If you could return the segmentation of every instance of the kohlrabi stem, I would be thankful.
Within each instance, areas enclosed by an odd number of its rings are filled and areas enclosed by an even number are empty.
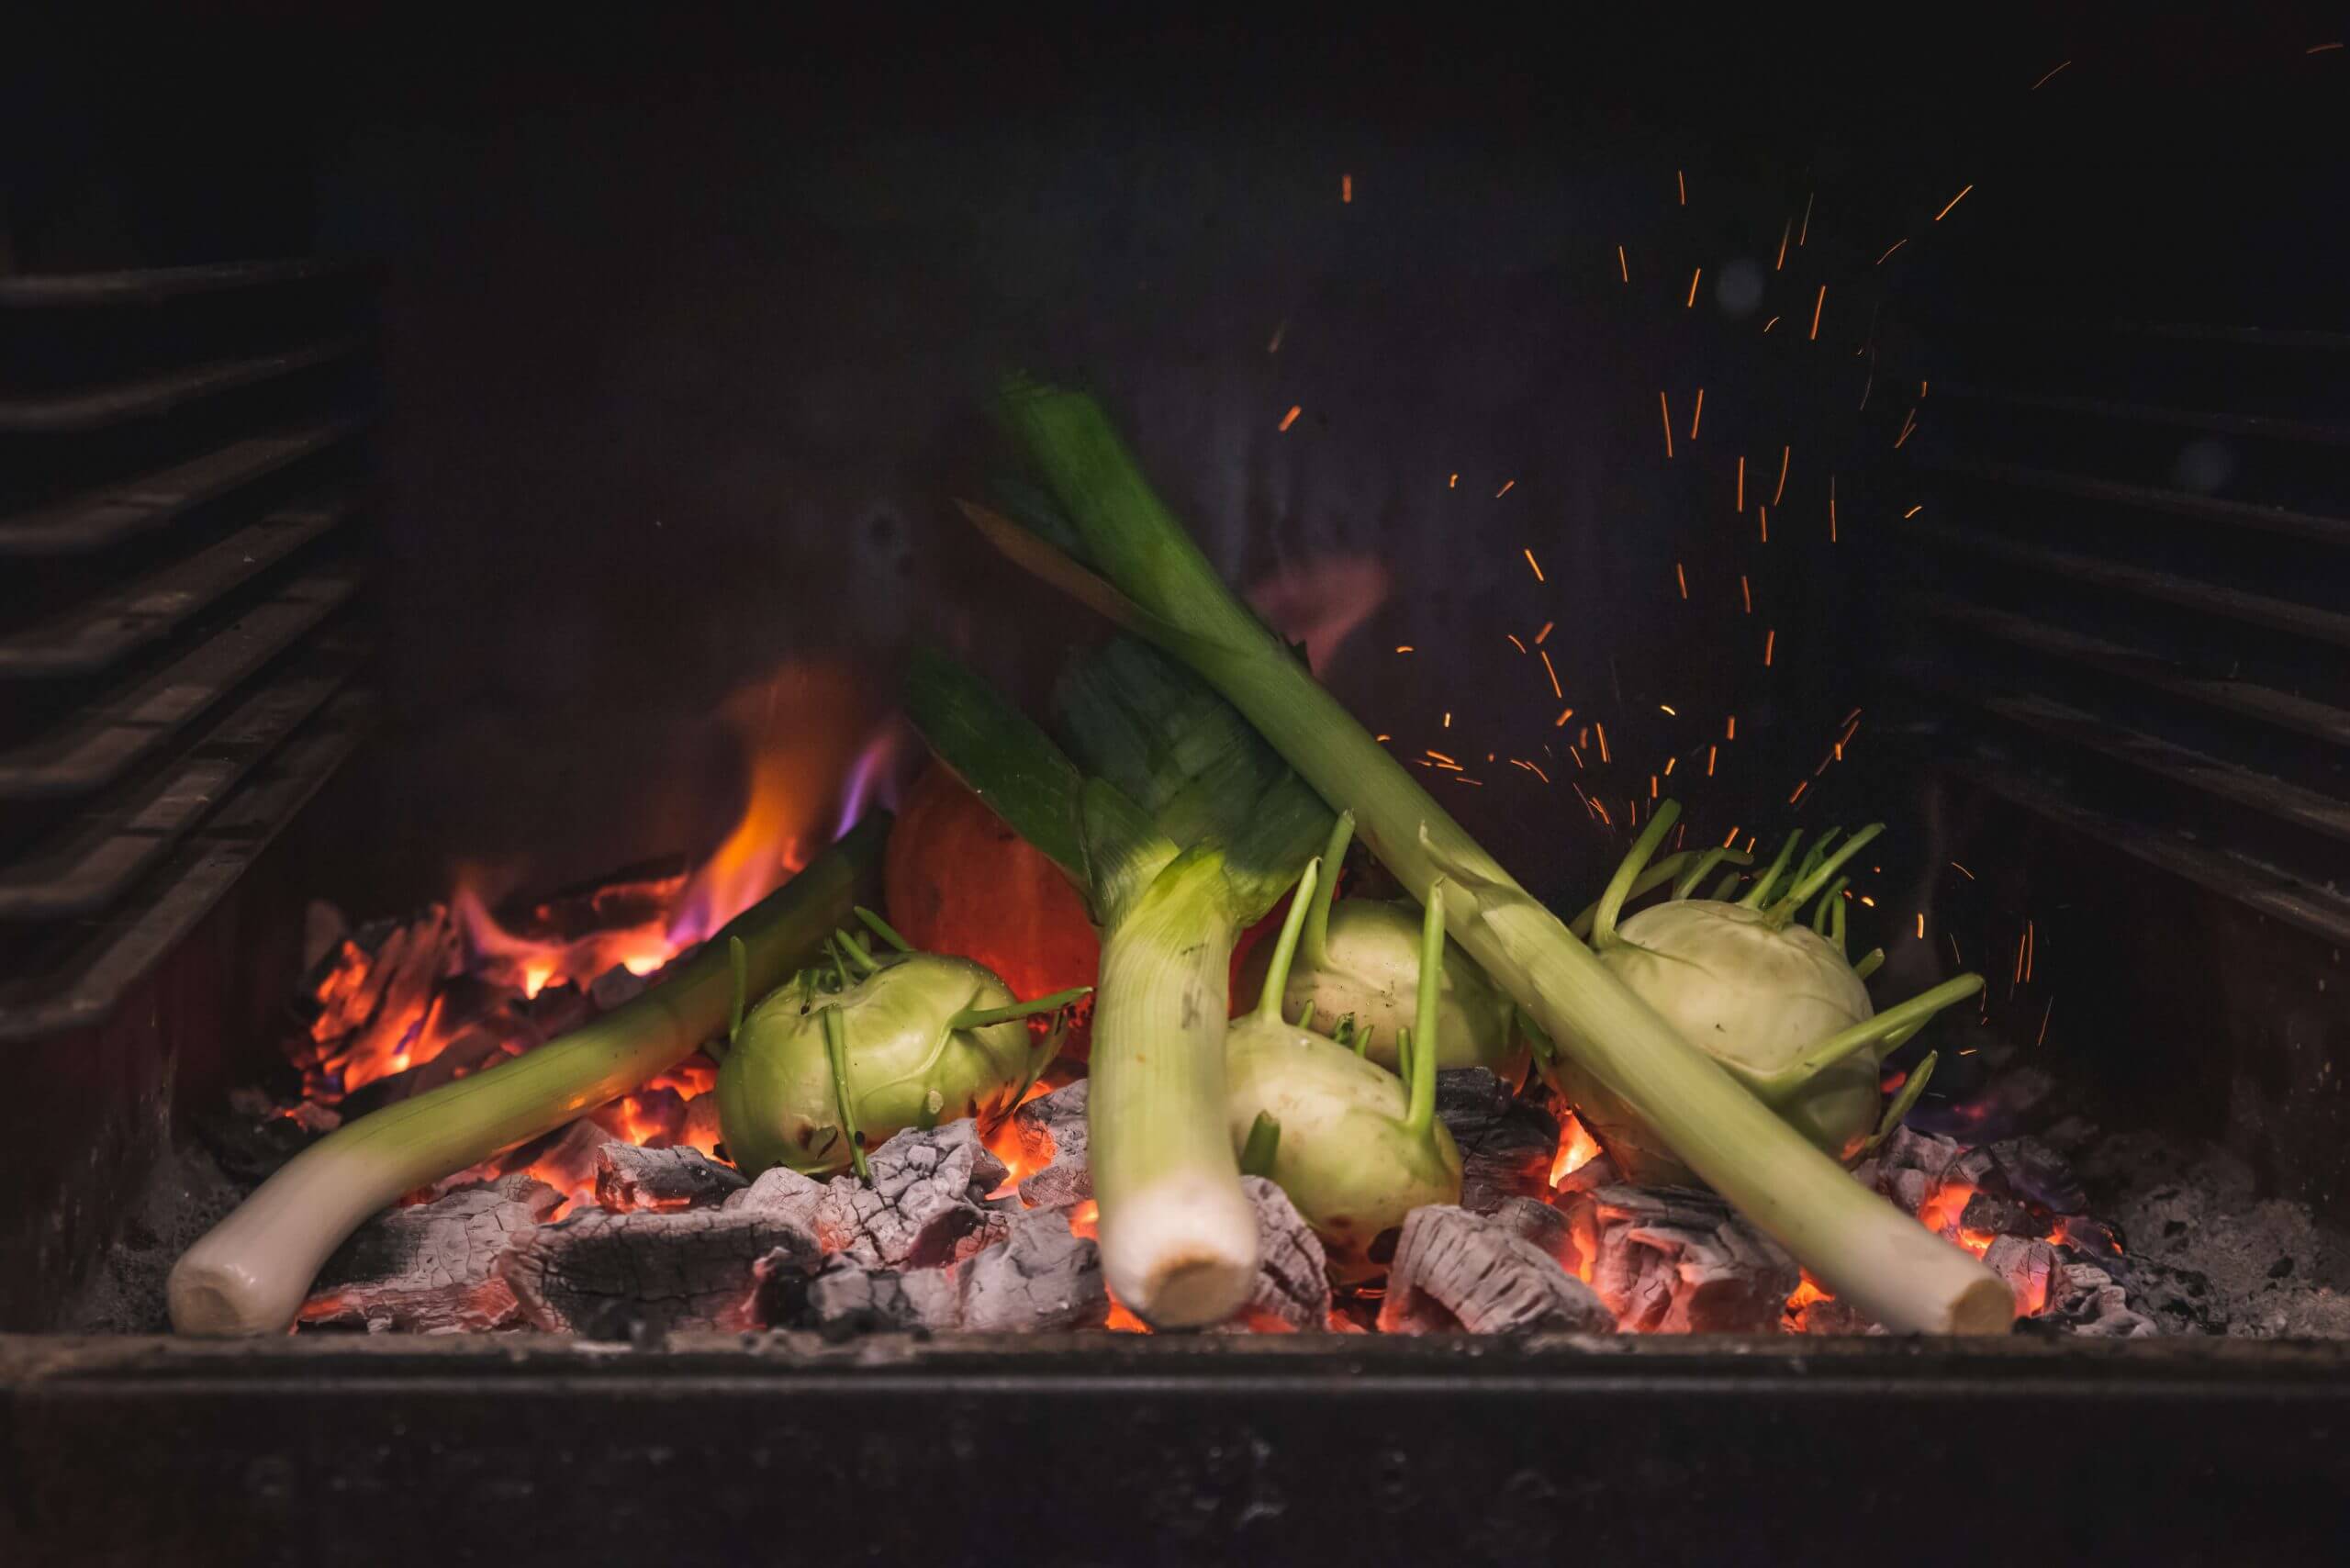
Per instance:
[[[1417,980],[1406,1129],[1414,1137],[1429,1137],[1435,1115],[1438,1050],[1437,1023],[1446,936],[1444,914],[1445,879],[1439,876],[1430,880],[1426,896]]]
[[[1874,1133],[1863,1147],[1863,1152],[1872,1151],[1886,1140],[1906,1117],[1922,1094],[1937,1064],[1938,1053],[1929,1052],[1910,1071],[1897,1097],[1888,1106]]]
[[[1082,538],[1088,562],[1076,564],[1017,526],[969,508],[979,524],[1017,559],[1181,658],[1214,684],[1334,807],[1354,811],[1361,836],[1407,889],[1423,893],[1439,875],[1448,880],[1447,927],[1471,957],[1602,1085],[1626,1101],[1701,1178],[1787,1249],[1831,1292],[1897,1333],[2007,1333],[2014,1315],[2013,1293],[1977,1260],[1933,1235],[1852,1179],[1640,1000],[1495,861],[1233,594],[1146,479],[1117,433],[1089,398],[1048,387],[1017,383],[999,401],[1001,415]],[[1105,948],[1102,995],[1097,1004],[1095,1126],[1100,1126],[1100,1009],[1110,1005],[1112,957]],[[1102,1205],[1104,1265],[1109,1263],[1113,1206],[1105,1191]],[[1111,1290],[1132,1305],[1130,1282],[1111,1271]],[[1222,974],[1201,974],[1221,1002]]]
[[[1071,988],[1027,1002],[1020,1002],[988,1009],[967,1009],[953,1015],[947,1022],[947,1029],[956,1031],[981,1027],[1056,1011],[1091,993],[1092,986]]]
[[[1847,923],[1845,902],[1839,889],[1839,895],[1832,901],[1830,924],[1829,937],[1841,955],[1846,950]]]
[[[1865,980],[1885,962],[1886,955],[1882,947],[1873,949],[1852,965],[1856,978]]]
[[[1625,902],[1628,903],[1659,887],[1673,881],[1682,874],[1693,857],[1693,852],[1681,851],[1653,862],[1634,880],[1626,896]],[[1588,939],[1600,901],[1595,898],[1579,913],[1568,928],[1580,938]]]
[[[877,971],[880,967],[877,960],[844,928],[835,932],[835,939],[848,958],[863,974],[869,975]]]
[[[1763,907],[1768,893],[1786,866],[1802,838],[1801,829],[1791,833],[1766,870],[1756,879],[1745,897],[1738,901],[1742,907],[1760,909]]]
[[[1688,898],[1701,880],[1716,867],[1725,862],[1739,866],[1751,865],[1751,857],[1740,852],[1726,848],[1715,848],[1707,851],[1675,881],[1670,898],[1676,901]]]
[[[1858,830],[1832,854],[1825,857],[1805,876],[1796,880],[1789,890],[1774,902],[1771,912],[1774,918],[1785,918],[1786,914],[1797,909],[1835,875],[1844,863],[1884,831],[1885,823],[1875,823]]]
[[[1850,882],[1850,878],[1840,877],[1824,890],[1815,908],[1810,924],[1814,932],[1825,937],[1829,935],[1833,914],[1841,910],[1841,895]]]
[[[1281,1123],[1268,1111],[1260,1111],[1254,1119],[1239,1157],[1239,1170],[1244,1176],[1252,1175],[1270,1179],[1275,1164],[1281,1137]]]
[[[1352,812],[1342,811],[1337,816],[1320,863],[1329,873],[1312,901],[1304,933],[1303,950],[1309,967],[1318,969],[1328,963],[1328,925],[1343,860],[1355,827]]]
[[[883,941],[898,952],[906,953],[913,950],[911,944],[876,912],[863,905],[857,905],[854,912],[860,922]]]
[[[1617,869],[1599,900],[1591,928],[1591,942],[1594,947],[1606,947],[1617,941],[1617,918],[1639,875],[1680,813],[1677,801],[1668,800],[1662,802]]]
[[[1774,1098],[1799,1089],[1819,1072],[1861,1049],[1881,1046],[1897,1035],[1905,1039],[1942,1009],[1981,990],[1984,982],[1979,975],[1970,973],[1954,978],[1835,1035],[1805,1052],[1797,1060],[1765,1080],[1762,1091],[1767,1098]]]
[[[855,1114],[848,1076],[845,1028],[839,1003],[821,1009],[821,1019],[834,1085],[836,1106],[843,1133],[848,1142],[853,1164],[858,1181],[870,1184],[870,1171]]]
[[[173,1327],[189,1335],[250,1335],[279,1332],[291,1324],[321,1263],[358,1226],[402,1195],[568,1122],[641,1085],[689,1055],[726,1025],[735,990],[730,942],[714,940],[631,1002],[573,1032],[499,1065],[352,1121],[298,1154],[183,1256],[170,1276],[168,1294]],[[740,939],[746,953],[747,991],[770,990],[808,961],[822,938],[858,900],[877,895],[888,816],[877,812],[781,888],[738,916],[721,935]]]
[[[1292,892],[1290,903],[1259,996],[1256,1015],[1270,1022],[1280,1022],[1286,982],[1298,949],[1301,930],[1309,916],[1308,906],[1315,902],[1318,872],[1323,861],[1309,861]]]

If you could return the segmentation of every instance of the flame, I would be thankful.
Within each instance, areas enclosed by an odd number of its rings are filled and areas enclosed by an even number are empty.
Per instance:
[[[1069,1213],[1070,1229],[1080,1238],[1099,1239],[1099,1204],[1095,1200],[1086,1200],[1074,1206]],[[1110,1297],[1109,1308],[1104,1326],[1111,1331],[1149,1334],[1151,1328],[1120,1303],[1113,1293]]]
[[[1007,1176],[989,1196],[990,1200],[1014,1195],[1024,1179],[1052,1160],[1052,1152],[1047,1150],[1039,1157],[1033,1154],[1008,1112],[991,1126],[982,1127],[982,1140],[986,1148],[1007,1168]],[[1050,1092],[1050,1087],[1040,1080],[1031,1083],[1013,1109]]]
[[[1600,1145],[1574,1114],[1569,1112],[1561,1119],[1559,1145],[1550,1175],[1550,1185],[1555,1188],[1568,1176],[1580,1170],[1601,1153]]]

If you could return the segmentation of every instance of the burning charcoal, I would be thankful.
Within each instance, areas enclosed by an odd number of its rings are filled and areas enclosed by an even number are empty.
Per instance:
[[[1591,1261],[1591,1282],[1628,1332],[1775,1332],[1801,1275],[1793,1259],[1711,1193],[1684,1189],[1644,1189],[1618,1184],[1562,1202],[1578,1247]]]
[[[1019,1190],[1022,1202],[1033,1207],[1056,1207],[1093,1196],[1087,1143],[1090,1079],[1080,1081],[1022,1104],[1013,1114],[1011,1125],[1026,1170]]]
[[[2029,1136],[2004,1139],[1987,1148],[2004,1176],[2009,1192],[2059,1215],[2076,1213],[2087,1205],[2087,1196],[2068,1160],[2047,1143]]]
[[[1438,1074],[1437,1114],[1455,1137],[1464,1163],[1461,1205],[1476,1213],[1492,1213],[1509,1196],[1548,1197],[1550,1170],[1556,1158],[1560,1130],[1555,1121],[1539,1106],[1518,1099],[1496,1075],[1483,1068],[1446,1070]]]
[[[1244,1176],[1241,1182],[1257,1213],[1259,1242],[1258,1271],[1249,1300],[1220,1331],[1241,1332],[1318,1331],[1327,1326],[1333,1303],[1324,1248],[1280,1187],[1263,1177]]]
[[[728,1195],[722,1204],[726,1210],[748,1209],[783,1216],[813,1232],[817,1207],[828,1194],[826,1185],[787,1167],[776,1166],[763,1172],[744,1189]]]
[[[1967,1200],[1958,1224],[1965,1231],[2007,1238],[2037,1237],[2044,1228],[2023,1201],[1978,1190]]]
[[[1066,1212],[1035,1211],[1010,1216],[1010,1234],[1001,1245],[989,1247],[961,1265],[961,1327],[970,1332],[1036,1332],[1100,1327],[1107,1320],[1108,1300],[1096,1241],[1073,1235]]]
[[[538,1328],[615,1338],[641,1330],[732,1329],[752,1326],[755,1265],[766,1263],[771,1276],[797,1264],[812,1271],[820,1254],[811,1234],[784,1216],[758,1210],[713,1208],[616,1214],[588,1207],[556,1225],[543,1226],[517,1242],[497,1263],[498,1274],[509,1285],[524,1319]]]
[[[1886,1333],[1884,1329],[1850,1305],[1837,1298],[1828,1297],[1813,1301],[1802,1310],[1800,1331],[1807,1337],[1849,1337]]]
[[[654,1149],[613,1142],[598,1149],[595,1182],[596,1200],[600,1206],[617,1212],[677,1209],[714,1203],[749,1185],[737,1171],[714,1162],[689,1146]]]
[[[431,1332],[492,1329],[513,1322],[519,1313],[515,1294],[497,1271],[498,1260],[556,1207],[561,1194],[530,1177],[517,1175],[451,1194],[431,1204],[390,1211],[364,1226],[328,1262],[299,1316],[304,1324],[363,1324],[372,1332],[392,1329]]]
[[[233,1103],[229,1113],[218,1114],[200,1113],[192,1119],[196,1134],[227,1176],[247,1185],[258,1184],[313,1142],[318,1135],[295,1116],[283,1113],[262,1094],[258,1110],[239,1109]]]
[[[834,1177],[814,1213],[817,1238],[825,1252],[845,1251],[870,1267],[934,1267],[966,1258],[1005,1236],[1009,1215],[986,1206],[985,1199],[1006,1177],[1006,1168],[980,1143],[974,1122],[967,1118],[933,1129],[905,1129],[889,1139],[868,1158],[873,1179],[869,1186],[851,1176]]]
[[[1504,1202],[1493,1217],[1514,1234],[1536,1246],[1569,1272],[1580,1275],[1583,1257],[1566,1215],[1554,1206],[1530,1198],[1514,1197]]]
[[[1953,1139],[1921,1132],[1906,1125],[1896,1128],[1863,1170],[1874,1169],[1879,1179],[1875,1185],[1889,1197],[1892,1175],[1904,1170],[1921,1172],[1931,1186],[1940,1183],[1966,1149]]]
[[[2035,1316],[2043,1311],[2064,1285],[2064,1262],[2056,1249],[2045,1241],[2011,1235],[1996,1236],[1983,1256],[1983,1262],[2007,1283],[2014,1296],[2019,1316]]]
[[[593,1192],[600,1150],[616,1140],[610,1131],[588,1117],[569,1124],[553,1141],[532,1152],[528,1144],[504,1159],[509,1169],[525,1169],[565,1194],[576,1197]]]
[[[2113,1226],[2099,1219],[2077,1214],[2067,1214],[2057,1216],[2050,1234],[2051,1240],[2097,1259],[2122,1255],[2125,1249],[2120,1232]]]
[[[843,1254],[827,1259],[813,1275],[808,1274],[795,1256],[781,1250],[759,1260],[753,1269],[757,1284],[751,1317],[760,1326],[775,1328],[813,1328],[840,1338],[869,1332],[923,1330],[937,1332],[954,1329],[960,1322],[960,1281],[957,1270],[894,1271],[869,1269]]]
[[[616,964],[593,980],[588,989],[588,1000],[598,1012],[610,1012],[633,1000],[648,987],[648,979],[635,974],[625,966]]]
[[[1391,1333],[1571,1331],[1608,1334],[1616,1329],[1615,1316],[1593,1291],[1504,1224],[1453,1205],[1427,1205],[1414,1211],[1405,1218],[1377,1326]]]
[[[2091,1337],[2121,1338],[2153,1337],[2159,1332],[2153,1320],[2131,1309],[2124,1290],[2101,1267],[2067,1261],[2063,1271],[2062,1288],[2043,1316],[2077,1334]]]

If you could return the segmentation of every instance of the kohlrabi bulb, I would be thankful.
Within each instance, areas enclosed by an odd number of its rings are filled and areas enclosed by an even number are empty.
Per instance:
[[[1416,1046],[1435,1035],[1438,999],[1433,990],[1418,998],[1414,1021],[1394,1037],[1409,1059],[1404,1078],[1324,1036],[1282,1019],[1279,1011],[1320,864],[1309,864],[1259,986],[1259,1006],[1229,1027],[1225,1061],[1229,1126],[1245,1170],[1275,1181],[1323,1242],[1331,1275],[1343,1282],[1374,1277],[1384,1271],[1395,1234],[1413,1208],[1459,1202],[1463,1162],[1449,1131],[1434,1115],[1437,1056]],[[1432,890],[1418,940],[1430,969],[1441,969],[1436,954],[1443,939],[1440,882]]]
[[[1346,1025],[1349,1042],[1367,1034],[1366,1056],[1385,1068],[1398,1068],[1398,1035],[1416,1022],[1422,927],[1421,912],[1411,904],[1363,900],[1333,900],[1337,871],[1351,831],[1351,814],[1342,815],[1321,863],[1330,870],[1310,909],[1282,993],[1281,1014],[1328,1034]],[[1509,1001],[1460,946],[1448,941],[1443,947],[1436,1014],[1437,1064],[1441,1069],[1484,1067],[1513,1084],[1524,1076],[1528,1049]],[[1245,996],[1260,987],[1270,962],[1270,945],[1260,944],[1245,965],[1238,988]]]
[[[989,1124],[1009,1114],[1041,1064],[1024,1019],[1028,1014],[1065,1004],[1076,992],[1020,1004],[995,973],[967,958],[912,951],[867,958],[853,944],[836,991],[804,979],[773,991],[742,1020],[721,1066],[717,1088],[725,1152],[747,1176],[778,1164],[815,1175],[860,1165],[862,1150],[907,1127],[925,1127],[968,1116]]]
[[[1693,857],[1676,857],[1640,878],[1642,867],[1676,812],[1666,801],[1593,913],[1592,941],[1603,964],[1689,1041],[1720,1062],[1813,1144],[1841,1161],[1856,1158],[1886,1126],[1879,1085],[1879,1060],[1942,1006],[1980,988],[1978,977],[1962,976],[1880,1016],[1862,983],[1880,956],[1872,954],[1858,969],[1844,958],[1841,865],[1882,829],[1872,824],[1830,855],[1832,829],[1790,873],[1785,868],[1801,835],[1795,835],[1740,902],[1687,896],[1725,853],[1712,851],[1680,878],[1671,899],[1616,924],[1624,898],[1661,884]],[[1573,1040],[1561,1040],[1555,1064],[1559,1086],[1627,1179],[1646,1185],[1699,1185],[1696,1176],[1630,1107],[1577,1065]],[[1793,918],[1816,894],[1819,902],[1808,926]]]
[[[1268,1169],[1254,1170],[1280,1185],[1323,1243],[1331,1275],[1343,1282],[1382,1274],[1403,1221],[1415,1207],[1460,1201],[1463,1162],[1452,1137],[1440,1120],[1416,1131],[1410,1123],[1410,1092],[1401,1078],[1326,1036],[1268,1015],[1256,1014],[1236,1021],[1228,1036],[1225,1070],[1235,1150],[1245,1150],[1259,1116],[1269,1116],[1280,1127]]]

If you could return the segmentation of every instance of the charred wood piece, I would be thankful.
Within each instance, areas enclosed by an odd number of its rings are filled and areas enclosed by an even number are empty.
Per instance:
[[[561,1193],[529,1177],[517,1175],[453,1193],[431,1204],[392,1210],[364,1226],[327,1263],[298,1316],[305,1325],[362,1325],[370,1331],[451,1332],[498,1328],[513,1323],[519,1315],[516,1295],[496,1268],[501,1257],[534,1231],[561,1201]]]
[[[1241,1183],[1256,1212],[1259,1241],[1258,1271],[1248,1301],[1220,1332],[1311,1332],[1328,1327],[1333,1302],[1324,1248],[1283,1191],[1269,1179],[1244,1175]]]
[[[751,1326],[756,1266],[766,1260],[772,1274],[794,1264],[812,1271],[821,1259],[813,1236],[784,1215],[755,1209],[710,1208],[615,1214],[591,1207],[523,1238],[498,1260],[498,1272],[511,1289],[523,1318],[535,1327],[609,1339],[682,1329],[734,1329]]]
[[[2104,1269],[2089,1264],[2068,1262],[2065,1265],[2062,1289],[2042,1316],[2044,1320],[2083,1336],[2111,1338],[2154,1337],[2160,1331],[2154,1321],[2131,1307],[2125,1290]]]
[[[1010,1121],[1026,1174],[1018,1188],[1022,1203],[1033,1207],[1052,1208],[1093,1196],[1088,1151],[1089,1079],[1080,1081],[1020,1105]]]
[[[1009,1235],[1011,1213],[986,1201],[1008,1171],[979,1140],[974,1123],[967,1118],[934,1129],[908,1129],[892,1137],[870,1156],[871,1185],[844,1175],[822,1183],[782,1167],[769,1169],[746,1189],[727,1198],[724,1207],[773,1214],[808,1229],[825,1254],[845,1253],[869,1269],[935,1268],[961,1260]]]
[[[1559,1267],[1551,1258],[1501,1222],[1452,1205],[1427,1205],[1409,1214],[1404,1225],[1379,1317],[1379,1328],[1391,1333],[1574,1331],[1597,1334],[1616,1331],[1616,1316],[1591,1288]]]
[[[1563,1204],[1580,1252],[1588,1261],[1590,1283],[1628,1332],[1776,1332],[1801,1275],[1793,1259],[1711,1193],[1675,1188],[1652,1189],[1617,1185],[1576,1196]]]
[[[610,1143],[597,1150],[595,1197],[600,1207],[616,1212],[678,1209],[716,1203],[749,1185],[739,1173],[703,1156],[698,1149],[688,1147],[651,1149],[622,1143]]]
[[[1095,1242],[1074,1235],[1065,1213],[1036,1211],[1009,1216],[1009,1237],[964,1261],[941,1268],[906,1270],[869,1267],[847,1252],[833,1255],[811,1276],[787,1253],[759,1260],[754,1318],[769,1327],[811,1327],[837,1337],[877,1331],[1040,1332],[1099,1327],[1107,1320],[1108,1300]]]
[[[1516,1097],[1508,1085],[1486,1069],[1445,1070],[1438,1074],[1437,1114],[1451,1133],[1464,1159],[1462,1205],[1474,1213],[1492,1213],[1509,1196],[1548,1197],[1549,1175],[1559,1146],[1560,1127],[1542,1107]]]

